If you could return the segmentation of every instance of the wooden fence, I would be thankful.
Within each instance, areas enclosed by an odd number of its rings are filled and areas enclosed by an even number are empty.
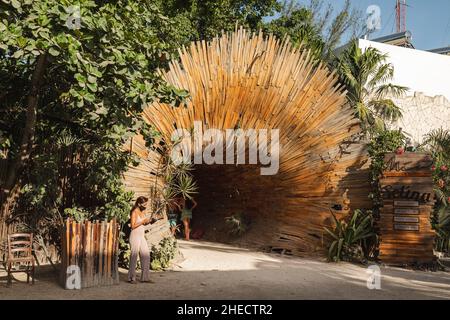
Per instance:
[[[80,223],[69,219],[65,223],[62,232],[61,282],[66,289],[77,289],[97,286],[119,284],[118,262],[119,242],[119,224],[115,219],[109,222],[105,221],[85,221]],[[73,272],[81,277],[78,286]]]

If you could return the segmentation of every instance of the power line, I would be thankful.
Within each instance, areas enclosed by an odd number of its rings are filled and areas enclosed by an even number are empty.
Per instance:
[[[390,16],[387,22],[384,26],[381,32],[382,36],[383,34],[383,33],[388,25],[389,25],[393,17],[394,13],[393,11],[392,11]]]

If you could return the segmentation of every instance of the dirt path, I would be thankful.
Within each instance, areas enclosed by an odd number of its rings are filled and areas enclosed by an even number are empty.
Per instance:
[[[121,270],[121,284],[110,287],[92,288],[76,291],[64,290],[56,282],[57,277],[48,266],[38,268],[36,285],[32,286],[22,282],[14,282],[12,288],[7,288],[4,270],[0,269],[0,299],[437,299],[450,299],[450,274],[442,272],[422,272],[393,268],[381,268],[381,290],[369,290],[366,285],[368,276],[366,267],[349,264],[331,264],[321,261],[271,255],[214,243],[194,241],[190,242],[180,241],[180,247],[185,259],[174,267],[173,271],[151,273],[154,283],[133,285],[126,283],[126,270]],[[20,281],[24,280],[21,274],[15,274]]]

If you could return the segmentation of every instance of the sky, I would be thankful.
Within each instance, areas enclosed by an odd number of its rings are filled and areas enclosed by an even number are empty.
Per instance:
[[[412,32],[412,42],[416,49],[426,50],[450,46],[450,0],[407,0],[407,8],[406,29]],[[396,32],[395,0],[351,0],[352,5],[360,10],[365,16],[367,8],[371,5],[376,5],[380,7],[381,11],[381,30],[372,34],[369,39],[373,39],[382,36]],[[337,8],[341,7],[345,0],[327,0]]]

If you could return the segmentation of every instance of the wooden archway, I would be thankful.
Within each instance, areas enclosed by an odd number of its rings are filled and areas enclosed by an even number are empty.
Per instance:
[[[205,129],[212,128],[224,130],[239,127],[243,129],[279,129],[281,146],[279,173],[273,176],[260,176],[258,166],[214,165],[210,166],[204,165],[196,166],[195,175],[200,187],[199,208],[194,218],[204,223],[219,224],[225,217],[242,210],[251,217],[251,227],[240,242],[299,255],[323,252],[323,227],[331,223],[331,212],[340,213],[339,207],[346,189],[354,209],[371,205],[367,199],[369,184],[367,170],[363,170],[367,159],[363,144],[355,143],[354,137],[360,133],[360,126],[351,109],[346,103],[346,98],[335,74],[330,72],[326,66],[313,60],[309,51],[292,47],[289,41],[281,41],[272,36],[252,34],[241,28],[234,33],[221,35],[208,43],[204,41],[192,43],[189,49],[180,49],[180,60],[171,62],[169,71],[163,75],[168,82],[191,93],[186,106],[177,108],[157,102],[147,108],[143,114],[144,120],[153,125],[162,133],[163,139],[168,142],[175,128],[192,128],[195,121],[200,121]],[[130,169],[125,180],[129,188],[140,194],[145,193],[154,182],[154,175],[147,173],[154,169],[158,154],[145,149],[143,142],[136,139],[132,147],[145,161],[137,168]]]

